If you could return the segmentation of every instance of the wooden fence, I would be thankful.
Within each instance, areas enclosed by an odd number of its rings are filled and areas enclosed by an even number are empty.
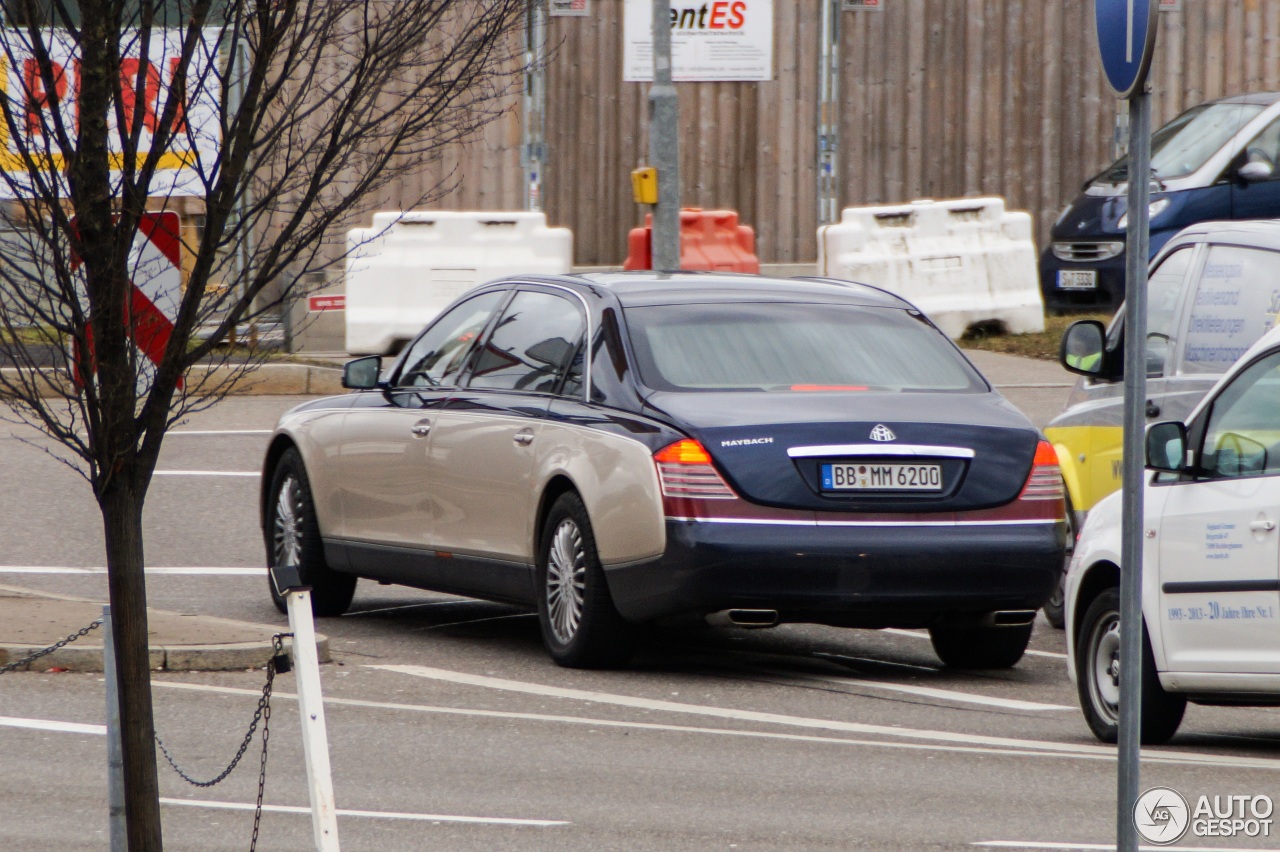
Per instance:
[[[980,195],[1003,195],[1010,208],[1031,211],[1041,243],[1061,207],[1110,159],[1116,112],[1125,108],[1111,96],[1100,71],[1092,21],[1092,0],[883,0],[883,12],[840,12],[838,203],[843,206]],[[774,80],[764,83],[680,83],[682,199],[687,206],[735,208],[758,232],[758,253],[765,262],[803,262],[815,259],[817,215],[817,118],[821,0],[774,0]],[[543,175],[544,206],[552,223],[574,229],[578,264],[618,264],[626,254],[626,231],[641,222],[643,212],[631,199],[629,171],[647,161],[647,84],[622,82],[622,0],[592,0],[590,16],[550,19],[546,127],[548,162]],[[1163,13],[1152,77],[1156,126],[1200,101],[1241,92],[1280,89],[1280,0],[1182,0],[1181,11]],[[524,200],[520,168],[520,116],[517,110],[442,167],[457,170],[460,185],[437,203],[442,208],[520,208]]]

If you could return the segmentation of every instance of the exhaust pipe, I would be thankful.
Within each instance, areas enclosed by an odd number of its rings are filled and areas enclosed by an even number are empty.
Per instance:
[[[704,618],[708,624],[715,626],[735,626],[745,628],[757,629],[774,627],[778,624],[779,616],[777,610],[767,609],[728,609],[709,614]]]
[[[996,626],[1024,626],[1030,624],[1034,621],[1036,614],[1036,610],[1014,610],[1012,611],[998,611],[993,613],[991,617],[991,623]]]

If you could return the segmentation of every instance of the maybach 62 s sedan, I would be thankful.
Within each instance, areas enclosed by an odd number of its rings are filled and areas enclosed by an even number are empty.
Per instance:
[[[558,664],[581,667],[623,665],[633,651],[637,625],[699,621],[761,628],[791,621],[866,628],[928,628],[940,659],[956,667],[1008,667],[1021,659],[1036,612],[1056,585],[1065,543],[1062,483],[1054,452],[1028,420],[993,390],[949,340],[909,303],[885,291],[848,282],[699,273],[636,273],[509,278],[479,286],[444,311],[384,370],[378,357],[348,362],[343,383],[355,393],[304,403],[283,416],[266,452],[261,509],[268,560],[298,566],[319,616],[338,616],[349,606],[358,577],[537,608],[546,649]]]

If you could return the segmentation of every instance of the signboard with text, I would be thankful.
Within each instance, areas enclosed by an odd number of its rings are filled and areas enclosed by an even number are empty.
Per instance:
[[[587,17],[590,13],[590,0],[550,0],[549,11],[549,16],[574,17]]]
[[[773,0],[671,0],[673,80],[677,82],[746,81],[767,81],[773,78]],[[653,7],[651,0],[624,0],[624,81],[647,82],[653,79],[652,22]]]
[[[78,107],[81,67],[78,45],[62,30],[38,30],[53,73],[46,78],[36,57],[38,52],[27,32],[9,29],[6,33],[8,55],[0,72],[0,97],[7,98],[18,121],[16,131],[0,128],[0,167],[10,179],[0,182],[0,199],[27,195],[27,158],[49,156],[56,171],[63,167],[65,154],[54,137],[59,122],[73,139],[80,116]],[[208,65],[218,54],[218,32],[208,29],[188,61],[185,75],[188,93],[175,112],[172,131],[151,186],[151,196],[204,196],[205,188],[196,167],[199,162],[209,172],[217,161],[220,133],[218,106],[221,96],[219,73]],[[170,96],[170,85],[182,67],[182,30],[153,30],[146,60],[139,55],[141,38],[122,33],[119,80],[124,128],[142,125],[137,147],[139,158],[148,154]],[[108,118],[111,154],[121,156],[126,130],[121,130],[115,111]]]

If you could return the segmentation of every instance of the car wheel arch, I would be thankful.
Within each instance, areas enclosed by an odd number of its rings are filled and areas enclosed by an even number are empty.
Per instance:
[[[534,518],[534,523],[532,532],[534,539],[534,545],[531,551],[535,557],[535,562],[540,556],[543,544],[542,537],[543,528],[551,509],[559,498],[566,493],[577,493],[581,499],[581,491],[568,475],[560,473],[551,477],[543,488]],[[584,500],[584,506],[590,519],[590,507],[587,507]]]
[[[1092,601],[1108,588],[1118,588],[1120,584],[1120,570],[1118,565],[1108,561],[1101,561],[1090,566],[1083,576],[1077,588],[1073,610],[1072,635],[1078,637],[1086,610]]]
[[[260,526],[266,530],[268,504],[270,497],[271,485],[275,470],[282,456],[290,449],[296,449],[301,456],[301,450],[291,437],[285,434],[279,434],[274,436],[268,448],[264,461],[261,480],[260,495]]]

